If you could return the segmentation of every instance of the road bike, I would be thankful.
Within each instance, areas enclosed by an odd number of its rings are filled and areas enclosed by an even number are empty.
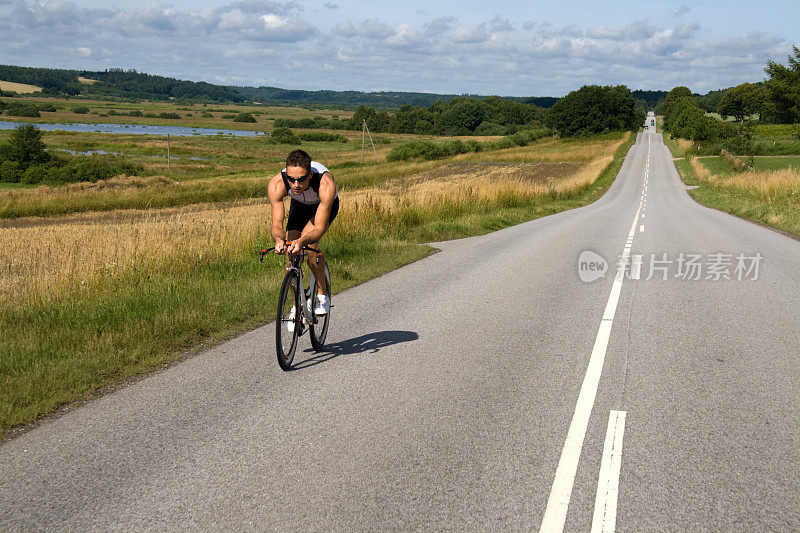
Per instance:
[[[317,261],[323,255],[321,251],[304,245],[300,253],[292,255],[287,253],[292,241],[286,241],[286,272],[279,294],[276,319],[276,346],[278,363],[283,370],[290,370],[299,339],[308,329],[314,350],[319,351],[323,349],[330,321],[330,309],[326,315],[314,315],[313,304],[317,289],[313,271],[309,270],[309,282],[307,288],[303,282],[304,271],[302,267],[307,251],[317,255]],[[324,271],[323,289],[330,303],[331,293],[330,274],[326,263]],[[275,248],[261,250],[260,259],[263,263],[264,256]]]

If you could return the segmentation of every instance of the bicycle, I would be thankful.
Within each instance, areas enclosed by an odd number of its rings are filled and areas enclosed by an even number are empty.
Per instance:
[[[279,295],[276,319],[276,349],[279,366],[284,370],[290,370],[299,338],[308,329],[314,350],[319,351],[323,349],[330,320],[330,311],[324,315],[314,315],[313,310],[314,297],[317,292],[316,282],[313,271],[310,271],[308,288],[304,288],[302,265],[308,251],[323,256],[321,251],[304,245],[300,253],[290,256],[287,251],[286,272]],[[324,271],[325,279],[322,287],[330,303],[331,291],[330,274],[326,263]],[[266,254],[276,248],[272,247],[261,251],[259,259],[262,263]],[[292,241],[286,241],[286,249],[290,248]]]

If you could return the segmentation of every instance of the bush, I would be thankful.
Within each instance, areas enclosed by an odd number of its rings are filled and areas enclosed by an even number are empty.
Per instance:
[[[144,172],[144,167],[140,164],[131,162],[119,157],[95,155],[91,156],[78,156],[65,160],[58,158],[54,158],[47,163],[31,166],[23,173],[21,181],[30,184],[46,182],[55,183],[80,182],[94,182],[111,178],[118,175],[138,175]]]
[[[426,120],[418,120],[415,124],[413,129],[413,133],[420,135],[432,134],[434,127],[432,123]]]
[[[298,138],[304,141],[315,142],[337,142],[346,143],[348,139],[339,134],[334,134],[322,132],[305,132],[297,134]]]
[[[159,118],[157,114],[153,113],[146,113],[142,116],[145,118]]]
[[[54,112],[58,111],[54,104],[49,103],[45,103],[47,104],[42,104],[38,105],[38,108],[40,112]]]
[[[9,106],[6,112],[6,114],[10,116],[25,117],[40,117],[39,109],[36,105],[32,104],[28,104],[14,103]]]
[[[240,113],[233,118],[234,122],[251,123],[255,123],[258,121],[249,113],[242,112],[244,113]]]
[[[273,126],[275,128],[297,128],[297,122],[291,119],[279,119],[274,119]]]
[[[507,128],[498,124],[492,122],[484,121],[475,129],[475,135],[486,136],[505,135],[508,133]]]
[[[143,112],[139,110],[135,110],[128,113],[128,115],[132,117],[141,117],[143,116]]]
[[[487,149],[500,149],[526,145],[545,136],[552,134],[552,130],[548,128],[541,128],[536,130],[524,130],[495,141],[483,143],[473,140],[466,141],[452,140],[436,143],[429,141],[413,141],[393,148],[387,156],[387,161],[406,161],[414,159],[433,160],[465,153],[478,152]]]
[[[84,106],[80,106],[80,107],[73,108],[73,112],[79,114],[87,114],[90,112],[89,108]]]
[[[419,140],[421,141],[413,141],[396,147],[391,150],[387,156],[387,161],[406,161],[414,159],[433,160],[470,152],[476,152],[482,149],[481,143],[474,141],[464,142],[460,140],[451,140],[438,143]]]
[[[23,174],[23,170],[17,161],[5,160],[0,163],[0,182],[17,183],[21,181]]]
[[[282,127],[271,130],[268,142],[272,144],[290,144],[297,145],[301,144],[301,139],[294,134],[291,129]]]
[[[159,113],[158,118],[167,119],[180,119],[181,117],[178,113],[172,112],[163,112]]]
[[[209,112],[203,112],[201,116],[203,118],[213,118],[213,114]]]
[[[0,146],[0,156],[1,160],[16,161],[24,171],[29,165],[43,163],[49,159],[49,155],[45,150],[45,146],[42,137],[43,132],[35,126],[31,124],[20,124],[12,131],[8,142]]]
[[[231,120],[236,118],[238,116],[235,114],[224,114],[220,116],[223,119],[227,119]]]

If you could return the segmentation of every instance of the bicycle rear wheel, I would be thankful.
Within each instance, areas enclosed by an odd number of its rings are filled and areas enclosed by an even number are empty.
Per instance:
[[[312,323],[310,326],[310,336],[312,345],[315,350],[318,351],[322,350],[326,339],[330,318],[330,308],[326,315],[316,316],[316,323]],[[327,264],[326,263],[325,268],[324,289],[330,303],[331,300],[331,287],[330,276]],[[312,287],[312,295],[316,295],[317,291],[316,287]]]
[[[290,369],[297,345],[298,337],[301,326],[302,313],[299,302],[299,280],[297,275],[290,271],[285,276],[279,295],[276,322],[276,346],[278,363],[283,370]]]

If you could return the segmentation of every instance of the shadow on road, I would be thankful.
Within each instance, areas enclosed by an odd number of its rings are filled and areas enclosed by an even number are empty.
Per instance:
[[[351,355],[363,353],[377,353],[382,348],[400,343],[413,341],[419,338],[417,333],[409,331],[381,331],[326,345],[322,351],[316,353],[310,348],[303,352],[314,355],[293,365],[292,370],[298,370],[326,362],[342,355]]]

